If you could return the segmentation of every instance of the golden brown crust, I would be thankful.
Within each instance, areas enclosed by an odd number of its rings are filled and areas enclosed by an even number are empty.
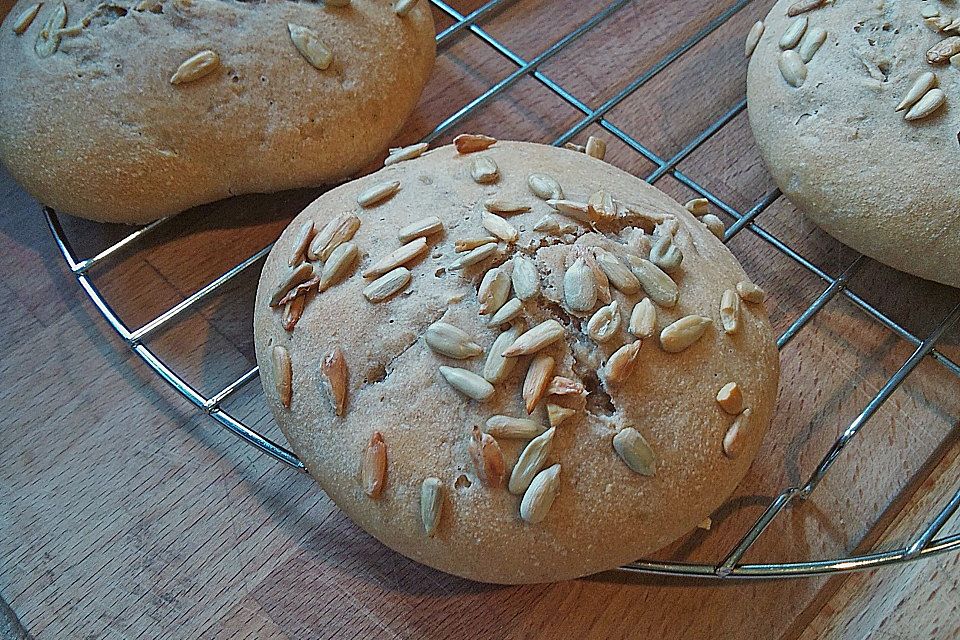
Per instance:
[[[956,170],[960,149],[960,68],[951,64],[929,64],[924,56],[931,47],[957,33],[940,33],[925,24],[920,11],[926,6],[956,15],[956,6],[936,3],[890,2],[883,3],[835,2],[792,19],[785,15],[793,0],[779,0],[766,18],[764,31],[750,62],[747,86],[750,123],[765,162],[780,189],[799,208],[831,235],[858,251],[910,274],[960,287],[960,224],[955,213],[960,207],[960,185]],[[796,88],[786,82],[778,66],[780,37],[796,19],[808,19],[807,31],[825,29],[827,38],[806,65],[806,79]],[[947,102],[925,118],[907,121],[909,109],[895,110],[923,72],[934,72]]]
[[[434,26],[427,3],[420,1],[406,17],[396,16],[389,2],[355,0],[346,8],[329,7],[320,2],[226,2],[219,0],[157,0],[158,13],[134,8],[149,3],[127,0],[106,3],[78,35],[64,35],[55,54],[39,59],[33,45],[56,2],[45,2],[35,21],[22,36],[14,35],[11,22],[33,2],[20,0],[0,33],[0,159],[23,186],[46,204],[69,213],[100,220],[139,223],[232,195],[315,185],[349,177],[382,151],[411,111],[430,72],[434,56]],[[292,43],[287,23],[311,27],[333,53],[333,63],[322,72],[309,64]],[[169,80],[182,62],[203,49],[217,53],[222,65],[200,80],[174,86]],[[99,5],[69,0],[67,26],[78,24]]]
[[[310,205],[282,235],[265,263],[256,301],[255,338],[268,401],[290,443],[325,490],[350,517],[389,546],[421,562],[475,580],[503,583],[539,582],[570,578],[608,569],[662,547],[694,527],[721,504],[745,474],[769,422],[777,393],[778,357],[763,305],[742,303],[739,331],[726,335],[718,318],[721,294],[747,278],[734,257],[700,222],[667,196],[638,179],[585,154],[529,143],[499,142],[481,153],[461,156],[449,145],[334,189]],[[526,417],[521,390],[531,356],[522,356],[487,401],[468,400],[444,381],[437,369],[443,365],[482,372],[485,356],[457,360],[432,352],[422,336],[429,325],[440,319],[467,332],[487,352],[499,333],[480,318],[477,291],[485,271],[510,257],[506,243],[488,260],[458,272],[444,269],[456,258],[455,240],[487,234],[481,223],[484,201],[493,196],[531,206],[531,212],[505,217],[520,231],[519,250],[534,259],[542,280],[542,292],[523,303],[527,327],[554,317],[566,327],[565,338],[542,351],[556,358],[555,374],[586,384],[589,396],[548,396],[529,417],[547,425],[547,402],[578,409],[558,427],[544,467],[560,462],[559,494],[542,523],[528,525],[519,516],[520,496],[482,484],[468,452],[472,429],[496,414]],[[614,338],[597,346],[578,328],[589,316],[565,310],[562,285],[565,266],[583,247],[602,245],[618,253],[630,231],[622,224],[599,225],[600,233],[584,231],[573,245],[534,230],[537,220],[554,209],[531,193],[526,181],[531,172],[554,175],[570,199],[585,199],[599,187],[645,212],[676,217],[680,224],[675,241],[685,256],[674,276],[680,287],[679,302],[671,309],[657,307],[657,331],[684,315],[699,314],[712,319],[701,340],[681,353],[665,353],[655,336],[643,342],[635,372],[621,384],[605,388],[594,375],[610,354],[633,338],[626,331],[632,306],[644,296],[611,292],[621,309],[622,323]],[[363,221],[353,239],[363,258],[344,282],[308,299],[302,318],[290,334],[281,327],[281,312],[267,303],[285,272],[303,222],[312,218],[320,228],[338,213],[353,211]],[[370,303],[362,296],[364,270],[399,245],[397,231],[432,214],[443,220],[445,231],[429,237],[430,253],[411,264],[412,285],[386,302]],[[735,460],[723,455],[723,439],[734,419],[715,401],[718,390],[736,380],[753,415]],[[389,469],[383,493],[374,501],[363,492],[358,473],[362,452],[375,430],[383,433]],[[657,454],[656,472],[650,477],[630,471],[613,448],[613,434],[629,425],[636,428]],[[320,365],[324,354],[341,347],[350,374],[346,415],[338,419],[325,392]],[[420,521],[420,487],[428,476],[442,480],[445,496],[437,533],[428,539]],[[289,411],[280,406],[269,363],[271,347],[286,344],[293,363],[293,400]],[[355,197],[375,184],[399,179],[400,191],[372,209],[358,207]],[[499,181],[482,186],[471,179],[471,162],[477,154],[492,159],[499,169]],[[525,441],[499,439],[509,474]]]

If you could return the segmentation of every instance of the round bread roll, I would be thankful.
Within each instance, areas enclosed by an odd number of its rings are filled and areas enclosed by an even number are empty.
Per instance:
[[[910,3],[823,2],[780,0],[748,36],[747,53],[755,46],[749,66],[747,88],[750,123],[766,164],[783,193],[827,232],[858,251],[902,271],[953,286],[960,286],[960,224],[955,213],[960,207],[960,181],[956,180],[960,151],[960,31],[960,6],[935,1]]]
[[[403,2],[399,15],[391,2],[379,0],[340,0],[327,2],[224,2],[217,0],[140,0],[43,2],[32,20],[37,2],[20,0],[2,24],[0,42],[0,160],[28,191],[45,204],[67,213],[102,221],[142,223],[232,195],[310,186],[340,180],[355,173],[382,152],[412,110],[432,68],[435,51],[433,19],[426,2]]]
[[[778,355],[759,289],[750,283],[735,258],[691,213],[645,182],[583,153],[530,143],[496,141],[460,135],[457,148],[447,145],[334,189],[307,207],[281,236],[266,261],[258,288],[255,315],[256,351],[267,400],[291,446],[331,498],[359,525],[399,553],[441,570],[485,583],[526,583],[562,580],[609,569],[663,547],[701,522],[727,498],[745,474],[768,426],[778,390]]]

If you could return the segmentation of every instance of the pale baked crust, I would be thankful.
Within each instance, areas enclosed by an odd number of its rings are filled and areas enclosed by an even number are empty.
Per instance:
[[[560,580],[608,569],[663,547],[695,526],[720,505],[746,473],[769,422],[777,394],[778,356],[763,304],[741,303],[741,327],[733,336],[723,332],[719,315],[721,294],[747,278],[734,257],[698,220],[660,191],[606,163],[577,152],[528,143],[499,142],[486,151],[461,156],[449,145],[334,189],[311,204],[280,237],[265,263],[256,299],[255,340],[266,397],[290,443],[323,488],[354,521],[393,549],[432,567],[480,581],[514,583]],[[549,399],[578,411],[557,428],[553,450],[545,465],[561,463],[560,492],[543,522],[529,525],[518,516],[520,497],[482,484],[468,453],[471,430],[495,414],[526,417],[519,391],[531,356],[524,356],[488,401],[470,401],[445,382],[437,370],[442,364],[482,372],[485,356],[459,361],[432,352],[422,336],[430,324],[441,319],[466,331],[487,351],[499,333],[478,317],[477,287],[485,271],[507,260],[514,250],[503,243],[499,254],[461,272],[444,269],[457,257],[454,240],[486,235],[480,221],[484,200],[493,196],[530,205],[531,212],[506,217],[520,232],[519,251],[536,256],[543,292],[524,303],[527,326],[555,317],[567,326],[565,340],[543,350],[558,359],[556,374],[584,381],[591,395]],[[532,194],[526,180],[532,172],[555,176],[568,198],[584,200],[599,187],[651,214],[675,216],[680,225],[675,240],[685,256],[674,278],[679,284],[679,301],[673,309],[658,308],[657,331],[682,315],[701,314],[713,320],[701,340],[681,353],[665,353],[655,337],[643,341],[636,371],[622,384],[606,389],[591,376],[610,354],[632,338],[626,331],[631,309],[643,296],[611,292],[621,307],[622,327],[613,340],[598,346],[572,325],[587,321],[564,309],[562,281],[571,244],[532,228],[552,207]],[[303,222],[313,219],[319,227],[342,212],[355,212],[362,222],[353,239],[363,259],[345,281],[307,299],[305,312],[291,333],[281,326],[281,311],[268,302],[285,273]],[[397,230],[429,215],[439,216],[446,230],[429,238],[430,253],[409,265],[414,279],[406,290],[382,303],[370,303],[364,297],[362,271],[400,245]],[[735,419],[720,408],[714,396],[730,380],[739,383],[752,414],[739,458],[724,456],[722,441]],[[652,478],[630,471],[611,446],[617,429],[633,425],[654,449],[659,462]],[[382,433],[388,456],[387,482],[380,498],[372,499],[362,491],[359,469],[364,448],[375,431]],[[337,418],[325,390],[321,361],[336,347],[342,349],[350,372],[345,416]],[[420,483],[432,475],[443,481],[445,497],[437,534],[428,539],[420,519]],[[281,406],[270,353],[279,344],[287,348],[293,365],[292,408]],[[604,245],[613,251],[634,251],[621,243],[631,233],[612,223],[576,239],[578,246]],[[355,198],[372,185],[399,179],[401,187],[393,197],[372,208],[359,208]],[[470,178],[471,163],[478,154],[496,161],[501,176],[495,184],[479,185]],[[499,440],[510,469],[526,441]],[[543,401],[530,417],[547,424]]]
[[[780,37],[795,19],[786,15],[794,0],[780,0],[765,19],[765,30],[750,61],[747,86],[750,123],[763,157],[778,186],[793,203],[829,233],[851,247],[890,266],[941,283],[960,287],[960,182],[956,179],[960,156],[960,68],[947,63],[930,65],[924,56],[933,45],[958,32],[940,33],[923,23],[922,6],[940,7],[944,13],[960,14],[953,5],[933,2],[836,2],[804,14],[811,29],[818,27],[827,30],[827,39],[807,65],[807,78],[798,89],[785,82],[778,67]],[[904,111],[894,111],[922,72],[934,72],[947,103],[926,117],[907,122]]]
[[[69,213],[98,220],[141,223],[232,195],[317,185],[349,177],[382,152],[415,105],[434,62],[434,26],[427,3],[421,0],[405,18],[395,14],[389,1],[355,0],[347,7],[328,7],[321,2],[190,0],[157,0],[155,9],[136,10],[139,0],[113,0],[97,12],[98,3],[67,0],[68,28],[94,12],[92,22],[77,35],[64,36],[55,54],[40,59],[33,48],[44,23],[60,3],[47,1],[26,33],[15,36],[11,23],[33,0],[20,0],[0,29],[0,159],[27,190],[46,204]],[[311,66],[292,44],[287,23],[311,27],[334,54],[332,65],[322,71]],[[169,83],[179,64],[203,49],[218,53],[222,66],[207,77],[180,86]]]

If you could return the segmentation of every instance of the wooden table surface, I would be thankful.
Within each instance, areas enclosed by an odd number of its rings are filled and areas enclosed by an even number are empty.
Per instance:
[[[859,575],[764,582],[720,582],[609,574],[560,584],[507,587],[474,584],[420,566],[386,549],[349,522],[312,481],[241,443],[171,390],[111,331],[78,287],[53,244],[36,202],[0,171],[0,594],[37,638],[314,638],[337,637],[388,638],[960,638],[960,557],[957,553]],[[960,486],[960,379],[927,357],[878,411],[810,499],[786,509],[746,557],[750,563],[825,558],[900,545],[918,531]],[[842,295],[828,303],[782,352],[783,376],[775,422],[760,456],[732,499],[713,516],[713,529],[693,531],[658,557],[716,563],[782,488],[802,482],[836,438],[915,348]],[[308,190],[215,203],[171,220],[91,271],[92,277],[129,327],[140,326],[271,241],[317,191]],[[726,21],[608,112],[607,119],[661,158],[670,158],[744,99],[743,35],[771,4],[757,0],[739,7]],[[730,2],[683,3],[634,0],[541,65],[540,72],[595,109],[731,8]],[[259,264],[149,338],[148,345],[202,392],[213,394],[252,366],[251,308]],[[474,35],[464,31],[443,43],[431,83],[398,144],[414,141],[517,68]],[[742,213],[775,189],[750,137],[746,114],[741,111],[678,165],[682,172]],[[464,130],[550,143],[579,121],[582,114],[527,75],[460,122],[441,142]],[[960,292],[905,276],[868,260],[850,281],[850,289],[922,339],[960,302]],[[606,6],[594,0],[513,0],[480,21],[485,31],[528,61]],[[782,333],[825,288],[825,283],[747,228],[728,244],[768,294],[774,328]],[[757,218],[758,225],[832,276],[840,275],[858,256],[822,233],[780,197]],[[130,230],[63,218],[79,256],[89,257]],[[278,437],[255,381],[230,399],[226,409],[249,425]],[[608,161],[644,177],[656,166],[591,124],[575,141],[595,133],[609,139]],[[682,202],[693,193],[673,176],[655,183]],[[955,327],[938,347],[960,363],[960,334]],[[453,3],[464,14],[481,5]],[[960,532],[956,515],[943,531]],[[452,23],[438,11],[438,31]]]

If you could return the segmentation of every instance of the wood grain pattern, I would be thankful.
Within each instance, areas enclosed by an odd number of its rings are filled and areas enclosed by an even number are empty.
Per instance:
[[[858,637],[849,634],[907,637],[918,627],[945,638],[956,628],[958,575],[956,556],[860,576],[772,582],[712,582],[645,577],[629,582],[616,573],[561,584],[505,587],[474,584],[426,569],[382,547],[347,520],[308,477],[294,473],[237,441],[163,385],[102,322],[60,260],[34,202],[0,172],[0,559],[0,592],[37,638],[232,637],[498,638],[545,637],[624,638]],[[747,561],[801,560],[902,543],[957,486],[960,383],[928,358],[879,410],[811,499],[788,509],[750,552]],[[710,562],[720,558],[782,488],[803,481],[835,439],[914,349],[842,296],[829,304],[783,351],[783,380],[775,425],[750,473],[707,531],[696,530],[658,555],[665,558]],[[98,285],[130,328],[137,328],[271,241],[319,189],[249,197],[203,206],[166,224],[91,272]],[[772,3],[750,3],[607,114],[610,121],[662,158],[669,158],[743,98],[742,36]],[[675,3],[635,0],[539,68],[590,108],[597,108],[728,8],[730,3]],[[254,364],[250,325],[258,264],[148,340],[148,345],[202,392],[212,395]],[[431,82],[399,143],[413,142],[516,68],[475,36],[462,33],[443,46]],[[751,137],[743,112],[678,165],[685,174],[742,212],[773,189]],[[551,142],[579,121],[581,113],[528,76],[461,122],[441,143],[460,131],[481,131],[505,137]],[[596,1],[508,1],[480,25],[528,61],[606,5]],[[850,287],[922,337],[960,300],[960,293],[867,262]],[[783,332],[826,285],[748,230],[729,243],[752,277],[769,292],[768,308],[776,329]],[[828,273],[836,276],[857,257],[779,199],[757,223]],[[279,438],[255,383],[231,398],[226,409],[250,426]],[[64,219],[80,255],[89,256],[122,237],[129,229]],[[645,177],[656,166],[593,124],[574,139],[605,135],[610,162]],[[656,184],[682,202],[694,194],[672,176]],[[960,335],[955,331],[942,342],[942,351],[960,358]],[[465,14],[481,5],[473,0],[452,5]],[[437,13],[440,30],[451,22]]]

